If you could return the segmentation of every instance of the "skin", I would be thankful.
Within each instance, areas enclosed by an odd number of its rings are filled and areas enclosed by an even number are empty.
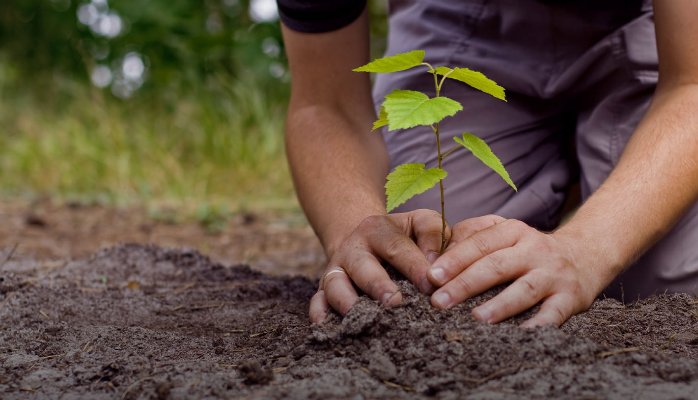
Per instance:
[[[287,127],[287,145],[298,196],[329,257],[328,272],[342,268],[345,272],[329,273],[310,303],[310,320],[321,323],[330,306],[344,315],[357,300],[357,293],[352,284],[389,307],[400,303],[401,297],[379,262],[385,260],[407,276],[423,293],[430,293],[433,306],[446,309],[501,283],[512,282],[502,293],[472,311],[475,318],[490,323],[502,321],[540,303],[542,308],[522,326],[559,325],[578,312],[586,310],[601,291],[627,266],[664,235],[698,197],[698,82],[698,26],[692,22],[698,11],[698,2],[691,0],[655,1],[655,17],[660,61],[659,82],[651,105],[610,176],[566,224],[551,234],[538,231],[521,222],[491,215],[466,220],[454,225],[447,250],[437,257],[439,214],[424,210],[385,216],[383,186],[388,166],[388,156],[380,136],[368,133],[375,116],[366,74],[353,74],[350,69],[368,62],[368,34],[366,14],[346,28],[326,34],[306,35],[283,29],[294,83]],[[323,63],[306,62],[322,59]]]

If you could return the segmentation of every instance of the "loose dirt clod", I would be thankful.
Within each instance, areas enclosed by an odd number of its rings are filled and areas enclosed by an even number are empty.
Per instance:
[[[494,295],[493,291],[447,311],[437,311],[405,281],[399,283],[405,300],[401,307],[386,309],[363,297],[344,319],[332,314],[324,325],[311,326],[307,319],[307,304],[315,289],[315,283],[300,277],[272,278],[243,266],[226,267],[213,262],[196,252],[126,244],[105,250],[88,259],[72,262],[61,268],[46,269],[30,262],[11,260],[2,271],[0,298],[0,399],[75,397],[79,398],[309,398],[579,398],[690,399],[698,392],[698,319],[695,296],[666,294],[627,306],[612,300],[597,301],[590,311],[573,318],[561,329],[547,328],[524,330],[517,326],[527,315],[497,326],[484,325],[472,319],[469,310]],[[127,283],[136,281],[149,290],[130,290]]]

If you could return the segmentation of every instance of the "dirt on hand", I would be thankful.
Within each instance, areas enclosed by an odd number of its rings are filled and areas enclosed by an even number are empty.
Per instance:
[[[228,267],[213,262],[196,252],[137,245],[124,245],[100,251],[95,256],[47,270],[37,262],[10,260],[0,270],[0,398],[184,399],[189,398],[441,398],[445,399],[554,398],[693,399],[698,391],[698,299],[687,295],[663,295],[627,306],[610,299],[596,302],[590,311],[572,318],[562,329],[546,328],[525,331],[517,326],[527,315],[495,326],[473,321],[469,310],[494,295],[492,291],[445,312],[436,310],[406,282],[399,282],[405,301],[401,307],[386,309],[363,297],[344,319],[334,314],[321,326],[310,326],[306,309],[317,283],[302,277],[272,277],[243,266]]]

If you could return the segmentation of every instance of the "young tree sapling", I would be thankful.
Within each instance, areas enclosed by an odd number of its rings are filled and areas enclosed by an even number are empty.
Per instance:
[[[423,163],[411,163],[399,165],[387,176],[386,188],[387,212],[391,211],[411,198],[426,191],[439,183],[442,227],[440,252],[444,251],[446,244],[445,228],[446,229],[444,187],[443,181],[448,174],[443,168],[443,161],[455,151],[464,148],[472,152],[474,156],[495,172],[516,192],[517,188],[499,159],[492,151],[485,141],[470,133],[465,132],[461,136],[453,138],[457,145],[444,151],[441,147],[440,132],[440,122],[446,118],[454,115],[463,109],[461,103],[440,95],[447,78],[459,81],[501,100],[506,101],[505,90],[495,82],[481,73],[467,68],[439,66],[435,68],[425,61],[425,50],[416,50],[375,60],[352,71],[358,72],[379,73],[393,73],[421,66],[427,67],[427,72],[433,76],[435,88],[435,96],[430,98],[427,94],[417,91],[397,89],[385,96],[385,100],[381,106],[378,120],[373,123],[373,131],[387,125],[389,131],[424,126],[431,127],[436,141],[437,167],[427,169]]]

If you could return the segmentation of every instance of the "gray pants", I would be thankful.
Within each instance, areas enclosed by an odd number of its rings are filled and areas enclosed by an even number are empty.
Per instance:
[[[541,230],[553,230],[560,222],[563,205],[572,185],[579,181],[583,201],[599,187],[617,163],[625,146],[647,109],[657,82],[657,58],[651,2],[594,0],[545,2],[538,0],[392,0],[388,54],[423,48],[431,65],[463,66],[481,71],[507,89],[508,104],[455,82],[447,82],[442,93],[461,102],[465,111],[443,122],[443,146],[452,147],[452,137],[468,131],[485,139],[504,163],[520,190],[516,194],[497,176],[466,151],[455,152],[444,164],[450,176],[445,180],[447,202],[446,216],[451,224],[467,218],[488,214],[520,219]],[[694,205],[663,240],[658,243],[605,290],[606,295],[629,300],[667,291],[698,293],[698,205]],[[430,130],[416,129],[383,134],[394,166],[410,162],[423,162],[432,167],[436,164],[434,138]],[[433,94],[433,78],[418,69],[396,74],[379,75],[374,88],[375,101],[378,105],[387,93],[397,88],[419,90]],[[411,200],[397,211],[439,207],[439,190],[432,190]],[[630,228],[639,221],[627,221]]]

